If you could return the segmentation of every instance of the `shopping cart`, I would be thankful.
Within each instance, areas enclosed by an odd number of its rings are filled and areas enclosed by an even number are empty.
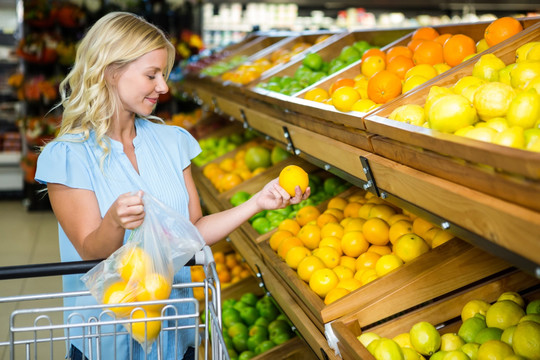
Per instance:
[[[11,313],[9,328],[9,341],[0,342],[0,348],[9,347],[10,359],[63,359],[65,355],[65,347],[52,346],[59,342],[63,344],[68,340],[82,339],[83,346],[87,347],[90,359],[117,359],[114,349],[104,349],[100,347],[101,340],[107,337],[115,338],[129,334],[127,330],[135,323],[143,324],[145,345],[148,340],[147,331],[157,321],[161,322],[161,331],[156,339],[158,359],[182,359],[183,354],[178,354],[178,344],[174,344],[175,354],[164,353],[162,338],[165,332],[175,331],[174,339],[178,339],[179,332],[195,333],[195,350],[196,358],[213,359],[230,359],[222,336],[220,284],[210,247],[206,246],[188,262],[187,266],[204,265],[205,281],[173,284],[173,288],[202,288],[204,292],[204,322],[200,321],[201,310],[199,300],[192,298],[171,299],[155,301],[137,302],[107,306],[107,308],[127,306],[133,309],[129,318],[116,319],[113,312],[100,305],[82,307],[44,306],[21,308],[21,304],[37,302],[54,299],[64,299],[68,297],[90,295],[89,291],[70,292],[27,295],[0,298],[0,306],[11,303],[17,303],[19,308]],[[23,266],[0,267],[0,280],[42,276],[50,276],[85,273],[100,261],[79,261],[81,262],[42,264]],[[133,314],[145,305],[164,305],[159,317],[133,318]],[[193,312],[179,314],[175,305],[179,303],[193,304]],[[86,318],[78,312],[90,309],[102,309],[99,317]],[[69,311],[73,314],[68,319],[76,318],[76,322],[63,321],[63,311]],[[71,335],[75,328],[82,329],[79,335]],[[117,324],[123,324],[122,331],[117,331]],[[138,346],[134,341],[130,341],[131,346]],[[189,319],[187,326],[182,319]],[[133,354],[131,347],[129,353]],[[64,350],[59,353],[59,348]]]

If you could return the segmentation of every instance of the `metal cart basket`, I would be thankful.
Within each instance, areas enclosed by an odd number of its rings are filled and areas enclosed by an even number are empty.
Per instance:
[[[117,337],[129,335],[128,329],[135,324],[144,330],[144,342],[148,341],[147,330],[157,322],[161,322],[161,330],[156,340],[158,359],[182,359],[183,354],[179,354],[179,345],[174,343],[175,354],[165,353],[162,340],[165,332],[176,332],[174,338],[182,337],[182,331],[190,335],[194,333],[195,354],[196,358],[213,359],[230,359],[222,336],[220,285],[210,247],[206,246],[188,262],[187,266],[204,265],[205,281],[173,284],[173,288],[202,288],[204,292],[204,321],[200,321],[201,316],[200,302],[195,298],[186,298],[107,305],[108,310],[102,305],[79,307],[67,307],[61,306],[51,307],[43,306],[24,308],[25,302],[34,304],[41,301],[77,296],[90,295],[89,291],[54,293],[4,297],[0,297],[0,307],[9,303],[18,303],[18,309],[11,312],[9,328],[9,341],[0,342],[0,348],[9,347],[10,359],[63,359],[65,355],[65,347],[52,346],[56,343],[64,343],[69,340],[82,339],[83,346],[87,347],[89,359],[118,359],[114,349],[104,349],[100,346],[102,338],[111,337],[115,342]],[[100,261],[82,261],[71,263],[61,263],[6,267],[0,268],[0,280],[18,278],[85,273]],[[149,316],[133,318],[133,314],[139,309],[145,311],[143,305],[164,305],[159,317]],[[117,319],[109,308],[127,306],[133,309],[129,318]],[[189,313],[179,313],[174,305],[180,303],[192,303],[194,311]],[[78,312],[90,309],[102,309],[99,317],[86,318]],[[65,310],[72,313],[65,323],[62,315]],[[130,347],[139,346],[135,341],[130,341]],[[189,318],[188,325],[178,323]],[[110,325],[123,325],[121,329]],[[77,335],[71,334],[78,327]],[[132,347],[128,353],[133,354]],[[71,322],[72,317],[77,320]],[[58,348],[63,349],[60,354]]]

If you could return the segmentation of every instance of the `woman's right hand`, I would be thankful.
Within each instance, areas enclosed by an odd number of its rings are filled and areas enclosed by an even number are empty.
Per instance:
[[[109,210],[109,212],[116,224],[122,228],[131,230],[136,228],[142,224],[145,216],[143,200],[142,199],[143,192],[139,190],[136,194],[132,192],[123,194],[118,197]]]

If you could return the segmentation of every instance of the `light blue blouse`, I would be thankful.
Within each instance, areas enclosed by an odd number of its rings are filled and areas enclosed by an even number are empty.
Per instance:
[[[137,173],[126,155],[120,142],[110,139],[111,151],[100,169],[102,150],[97,144],[95,134],[92,130],[88,140],[82,141],[82,135],[66,135],[46,145],[38,159],[35,180],[41,183],[58,183],[73,188],[92,190],[95,194],[103,217],[112,204],[121,194],[141,190],[152,195],[187,218],[189,196],[184,182],[183,171],[201,151],[199,144],[187,131],[179,127],[159,124],[138,118],[135,120],[136,136],[133,141],[139,172]],[[81,258],[59,224],[59,246],[62,261],[80,261]],[[63,287],[66,292],[86,290],[85,284],[80,280],[81,275],[63,275]],[[129,336],[124,336],[116,339],[116,359],[124,359],[129,357]],[[96,300],[90,296],[65,298],[64,307],[96,304]],[[101,344],[102,358],[114,358],[111,353],[114,346],[111,337],[102,337]],[[195,335],[179,332],[180,355],[193,343]],[[167,332],[163,344],[166,356],[173,356],[169,348],[174,346],[174,332]],[[185,267],[175,275],[175,282],[191,282],[190,269]],[[175,290],[170,297],[192,297],[191,289]],[[84,347],[80,339],[70,342],[89,356],[89,347],[88,342]],[[133,359],[144,358],[142,347],[135,341]],[[87,311],[81,311],[87,320],[91,316],[99,317],[99,311]],[[68,319],[69,312],[65,311],[64,318],[67,324],[81,321],[76,318]],[[157,358],[156,345],[154,344],[149,359]],[[80,335],[82,330],[77,328],[70,331],[70,336]],[[128,239],[131,231],[126,231],[124,242]],[[193,310],[179,308],[180,313]]]

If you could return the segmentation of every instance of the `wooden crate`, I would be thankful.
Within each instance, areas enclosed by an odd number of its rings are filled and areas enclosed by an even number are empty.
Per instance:
[[[431,86],[450,87],[463,77],[471,74],[475,61],[468,61],[450,70],[434,82],[437,78],[421,86],[416,90],[387,104],[364,117],[364,123],[368,132],[381,136],[376,138],[371,138],[374,152],[380,155],[412,167],[488,194],[537,211],[540,210],[540,159],[537,153],[479,141],[455,135],[442,133],[434,130],[390,120],[387,118],[395,108],[405,104],[413,104],[424,105]],[[528,42],[540,40],[540,21],[537,21],[522,32],[518,38],[509,39],[485,51],[494,54],[507,64],[515,62],[515,49]],[[440,163],[433,167],[433,158],[441,159]],[[471,168],[478,178],[471,180]]]
[[[510,264],[475,247],[459,239],[455,238],[447,242],[412,261],[405,264],[398,269],[365,285],[331,304],[325,305],[322,299],[312,291],[306,283],[297,276],[296,272],[283,261],[278,256],[270,247],[267,241],[259,244],[263,258],[268,267],[272,269],[282,278],[304,309],[312,318],[317,325],[322,329],[324,324],[350,313],[362,314],[369,324],[379,321],[400,312],[411,308],[431,299],[451,292],[504,270],[510,268]]]
[[[421,321],[426,321],[437,327],[440,333],[457,332],[461,323],[460,316],[462,308],[469,300],[482,299],[488,302],[495,302],[501,293],[508,291],[520,292],[527,301],[538,298],[540,294],[539,288],[540,284],[539,280],[520,271],[513,270],[470,287],[453,295],[446,297],[391,320],[370,327],[361,316],[351,313],[331,323],[332,330],[338,341],[338,347],[343,360],[375,359],[360,342],[357,338],[362,332],[372,331],[382,337],[392,338],[397,335],[409,331],[414,324]]]

